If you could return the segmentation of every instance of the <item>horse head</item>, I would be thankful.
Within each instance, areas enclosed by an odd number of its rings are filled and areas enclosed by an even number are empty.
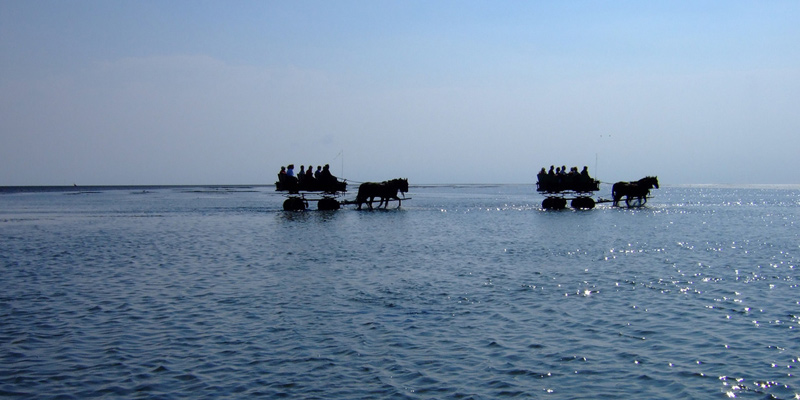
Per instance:
[[[403,179],[397,178],[399,179],[393,179],[388,181],[384,181],[383,184],[387,187],[400,192],[405,193],[408,191],[408,183],[407,179]]]
[[[647,188],[649,191],[649,189],[654,188],[658,189],[659,187],[659,183],[657,177],[653,176],[646,176],[648,177],[643,178],[638,181],[634,182],[633,183],[641,187]]]
[[[408,179],[406,178],[402,178],[404,179],[397,179],[398,183],[398,188],[400,192],[404,193],[408,192],[409,188],[408,183]]]

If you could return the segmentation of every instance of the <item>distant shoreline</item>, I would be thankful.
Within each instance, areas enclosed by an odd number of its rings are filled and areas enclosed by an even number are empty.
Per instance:
[[[225,191],[230,190],[239,190],[260,187],[268,187],[273,185],[262,184],[256,185],[201,185],[198,184],[194,185],[93,185],[79,186],[81,185],[63,186],[52,185],[42,186],[0,186],[0,193],[28,193],[51,192],[81,192],[94,191],[117,190],[134,190],[138,191],[145,190],[170,189],[208,189]]]

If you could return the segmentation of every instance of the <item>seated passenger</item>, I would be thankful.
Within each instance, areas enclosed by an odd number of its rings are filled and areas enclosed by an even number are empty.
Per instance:
[[[547,176],[547,173],[544,167],[543,166],[537,175],[537,179],[538,183],[542,183],[546,180]]]
[[[563,173],[561,167],[556,167],[555,176],[555,180],[553,181],[553,185],[559,187],[559,188],[563,185],[565,178],[564,180],[565,173]],[[561,189],[556,189],[559,190]]]
[[[323,168],[323,169],[320,175],[320,179],[319,183],[323,190],[328,191],[335,191],[338,181],[336,177],[332,175],[329,169],[329,165],[327,163]]]
[[[565,167],[562,167],[562,171],[563,175],[562,180],[563,185],[562,189],[567,190],[575,190],[576,177],[578,173],[576,167],[572,167],[567,173]]]
[[[300,171],[297,176],[298,182],[298,184],[302,187],[306,186],[305,185],[304,182],[306,175],[304,165],[301,165],[300,170]]]
[[[548,175],[545,168],[543,166],[537,175],[537,189],[540,190],[545,190],[547,186],[548,180]]]
[[[286,181],[286,175],[287,177],[286,171],[286,167],[282,166],[281,167],[280,171],[278,174],[278,180],[281,185],[285,185]]]
[[[317,186],[317,181],[314,176],[313,169],[310,165],[309,167],[306,171],[305,176],[303,180],[304,185],[309,189],[307,190],[318,190]]]
[[[551,165],[549,170],[547,174],[547,178],[545,181],[544,186],[540,188],[547,191],[554,190],[558,182],[558,178],[555,169],[554,165]]]
[[[588,167],[584,166],[583,170],[580,173],[580,184],[586,186],[591,185],[592,181],[593,181],[588,172]]]
[[[292,192],[298,192],[298,183],[297,179],[294,174],[294,164],[289,164],[286,171],[285,180],[285,184],[284,188]]]

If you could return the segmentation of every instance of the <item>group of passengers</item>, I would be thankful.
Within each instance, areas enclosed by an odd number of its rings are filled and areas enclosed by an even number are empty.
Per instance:
[[[558,167],[551,165],[548,172],[543,166],[537,176],[538,180],[537,184],[540,191],[560,191],[564,190],[587,191],[596,190],[598,182],[589,176],[588,167],[584,166],[582,171],[578,172],[578,167],[572,167],[568,172],[566,166]]]
[[[299,173],[295,173],[294,168],[294,164],[289,164],[287,168],[282,166],[278,175],[280,187],[289,190],[307,190],[311,191],[318,190],[325,190],[336,187],[338,183],[338,179],[330,173],[330,168],[328,164],[324,166],[317,166],[316,172],[310,164],[307,169],[301,164]]]

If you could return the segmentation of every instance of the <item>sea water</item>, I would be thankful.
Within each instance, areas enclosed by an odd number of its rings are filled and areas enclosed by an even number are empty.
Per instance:
[[[427,399],[765,398],[800,399],[800,239],[800,187],[661,187],[643,208],[625,209],[601,203],[592,211],[542,211],[542,197],[529,185],[412,186],[401,208],[384,210],[282,211],[283,197],[270,187],[28,188],[23,191],[5,189],[0,200],[0,398],[272,398],[337,399],[390,398]],[[611,194],[605,184],[598,194]]]

